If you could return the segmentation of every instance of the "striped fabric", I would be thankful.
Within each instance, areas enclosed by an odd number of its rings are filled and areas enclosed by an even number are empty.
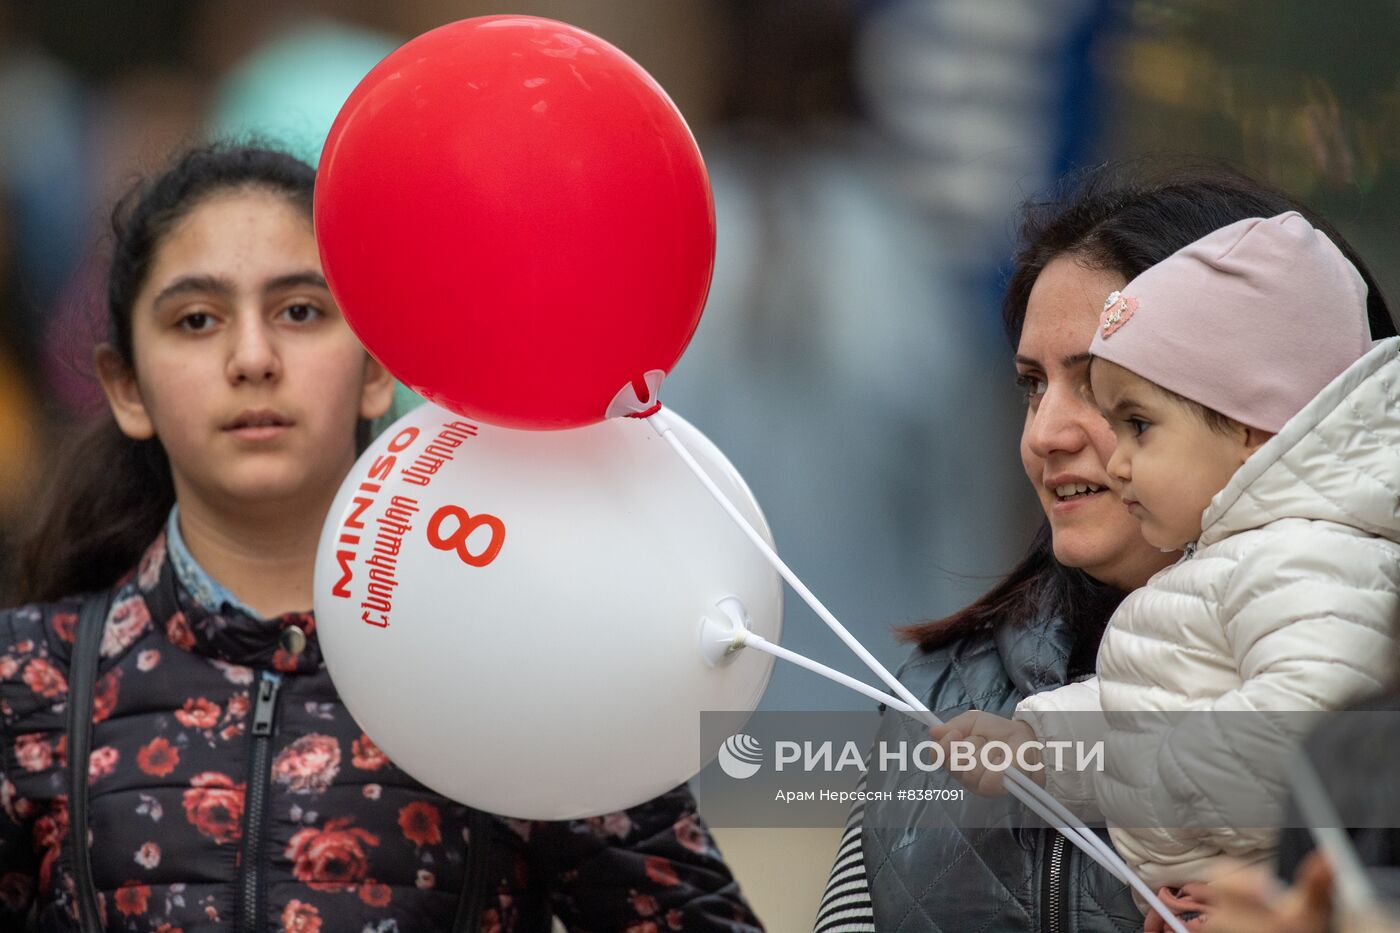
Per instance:
[[[851,810],[834,862],[815,922],[814,933],[872,933],[876,930],[870,893],[863,856],[861,834],[865,803],[859,800]],[[865,781],[862,777],[856,792],[865,790]]]

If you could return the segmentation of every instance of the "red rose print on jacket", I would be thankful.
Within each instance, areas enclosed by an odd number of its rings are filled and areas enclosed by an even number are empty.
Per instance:
[[[94,723],[104,722],[111,714],[116,705],[119,693],[119,682],[122,672],[120,668],[114,668],[99,678],[94,689],[92,713],[92,719]]]
[[[235,694],[229,698],[226,707],[227,714],[230,719],[241,719],[246,717],[250,707],[250,699],[248,693],[244,692],[240,692]]]
[[[176,646],[186,650],[193,648],[195,644],[195,639],[186,617],[182,611],[177,611],[168,618],[165,624],[166,637]]]
[[[11,911],[19,911],[22,907],[30,902],[34,888],[34,879],[29,875],[17,872],[9,872],[0,878],[0,905]]]
[[[137,752],[137,764],[142,772],[153,777],[165,777],[174,771],[180,760],[179,752],[169,741],[162,737],[157,737]]]
[[[331,736],[313,733],[297,739],[277,756],[272,767],[273,779],[293,793],[320,793],[330,785],[339,771],[341,754],[337,740]]]
[[[70,612],[55,612],[51,617],[51,623],[58,638],[62,641],[72,644],[75,638],[78,614]]]
[[[67,691],[67,682],[62,673],[42,658],[34,658],[28,662],[23,671],[23,680],[32,691],[42,697],[52,699]]]
[[[630,818],[625,811],[617,811],[600,816],[587,818],[586,821],[590,828],[598,838],[614,837],[620,839],[627,837],[632,832],[632,824]]]
[[[671,862],[666,858],[659,856],[648,856],[645,860],[645,869],[647,877],[653,882],[662,886],[672,886],[679,883],[679,879]]]
[[[284,910],[281,917],[283,933],[319,933],[322,923],[318,909],[314,906],[293,898],[288,904]]]
[[[634,890],[630,892],[629,899],[633,909],[639,917],[650,917],[656,914],[658,910],[658,903],[654,897],[649,894],[640,893]]]
[[[167,550],[166,537],[163,532],[146,550],[138,566],[138,586],[143,590],[150,590],[157,585],[161,568],[165,561]]]
[[[54,797],[50,812],[36,819],[32,834],[33,843],[36,850],[43,852],[39,869],[39,885],[46,889],[51,883],[53,866],[59,855],[63,841],[67,836],[69,825],[66,796],[61,795]]]
[[[22,816],[21,810],[27,811],[29,805],[27,800],[17,797],[18,790],[9,778],[2,778],[0,782],[0,806],[6,817],[12,821],[19,822],[27,816],[27,812]]]
[[[242,665],[237,665],[218,660],[211,660],[210,664],[220,671],[228,682],[236,685],[245,686],[253,684],[254,674],[252,668]]]
[[[114,899],[118,912],[125,916],[137,916],[145,913],[150,892],[149,886],[133,881],[127,881],[116,891]]]
[[[212,729],[217,725],[221,717],[220,706],[204,697],[187,699],[182,708],[174,713],[176,720],[185,727],[203,730]]]
[[[187,819],[197,831],[221,845],[236,842],[241,838],[241,823],[244,810],[245,784],[235,784],[229,776],[216,772],[205,772],[194,777],[190,789],[183,792],[183,803]]]
[[[295,878],[314,890],[330,892],[350,890],[363,881],[367,872],[368,861],[364,846],[373,847],[379,845],[379,837],[359,827],[351,827],[354,817],[343,817],[328,821],[324,828],[306,827],[292,836],[284,855],[294,861],[293,872]]]
[[[94,782],[100,779],[111,775],[115,770],[120,757],[119,751],[111,746],[104,746],[92,751],[89,756],[89,781]]]
[[[431,803],[419,800],[408,804],[399,811],[398,823],[406,839],[417,846],[434,845],[439,844],[442,840],[440,829],[440,814],[438,808]]]
[[[159,867],[161,859],[161,851],[159,846],[156,842],[146,841],[137,851],[134,856],[134,862],[149,870]]]
[[[36,772],[49,768],[53,762],[53,750],[42,734],[35,733],[17,736],[14,745],[16,760],[25,771]]]
[[[144,598],[138,592],[116,603],[111,610],[103,634],[100,650],[101,657],[109,658],[118,656],[138,640],[150,623],[149,609]]]
[[[357,768],[363,770],[377,770],[390,763],[388,759],[373,741],[364,732],[352,742],[352,764]]]
[[[678,819],[673,828],[678,842],[686,848],[695,853],[703,855],[708,853],[710,849],[709,839],[694,813],[686,813]]]
[[[385,907],[391,902],[391,890],[389,886],[375,881],[372,879],[368,879],[358,887],[358,894],[361,901],[372,907]]]

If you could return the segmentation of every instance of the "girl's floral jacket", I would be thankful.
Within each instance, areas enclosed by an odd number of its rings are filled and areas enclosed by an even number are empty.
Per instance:
[[[263,622],[228,608],[211,612],[188,594],[170,562],[162,533],[133,573],[116,587],[101,643],[88,774],[92,877],[106,931],[268,930],[301,933],[428,933],[452,929],[460,909],[478,931],[547,930],[551,912],[573,929],[635,931],[758,929],[758,924],[696,812],[686,787],[630,810],[572,822],[523,822],[481,814],[430,792],[394,766],[356,725],[342,704],[322,663],[311,614],[291,614]],[[72,600],[0,612],[0,930],[23,929],[31,909],[42,931],[76,930],[75,876],[71,867],[65,722],[68,668],[80,603]]]

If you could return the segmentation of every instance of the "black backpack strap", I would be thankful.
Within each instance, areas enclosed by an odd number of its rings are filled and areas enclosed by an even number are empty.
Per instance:
[[[478,930],[486,892],[489,847],[493,828],[490,815],[483,811],[471,808],[468,813],[469,836],[465,879],[452,929],[453,933],[471,933]]]
[[[453,933],[476,933],[480,928],[482,912],[488,904],[495,904],[495,893],[492,889],[492,856],[500,847],[495,834],[500,833],[519,842],[512,833],[504,829],[498,818],[489,813],[472,808],[468,811],[469,837],[466,875],[452,929]],[[524,933],[549,933],[553,928],[553,911],[548,889],[540,878],[532,876],[524,891],[515,891],[512,906],[516,913],[516,927]]]
[[[85,599],[80,609],[70,666],[67,726],[69,782],[69,837],[72,850],[72,864],[75,880],[78,920],[81,933],[101,933],[99,915],[92,875],[87,826],[87,813],[93,701],[101,641],[110,602],[110,595],[102,594]]]

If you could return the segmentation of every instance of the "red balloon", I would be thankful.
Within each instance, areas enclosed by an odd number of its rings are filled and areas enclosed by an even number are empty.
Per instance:
[[[630,385],[645,403],[654,402],[655,372],[670,372],[688,344],[701,315],[713,268],[715,223],[708,178],[694,139],[671,99],[643,69],[614,46],[573,26],[531,16],[490,16],[450,23],[413,39],[380,62],[355,89],[331,129],[320,164],[315,201],[315,228],[327,281],[351,326],[369,350],[404,384],[438,404],[480,421],[516,428],[553,429],[602,421],[614,399]]]

